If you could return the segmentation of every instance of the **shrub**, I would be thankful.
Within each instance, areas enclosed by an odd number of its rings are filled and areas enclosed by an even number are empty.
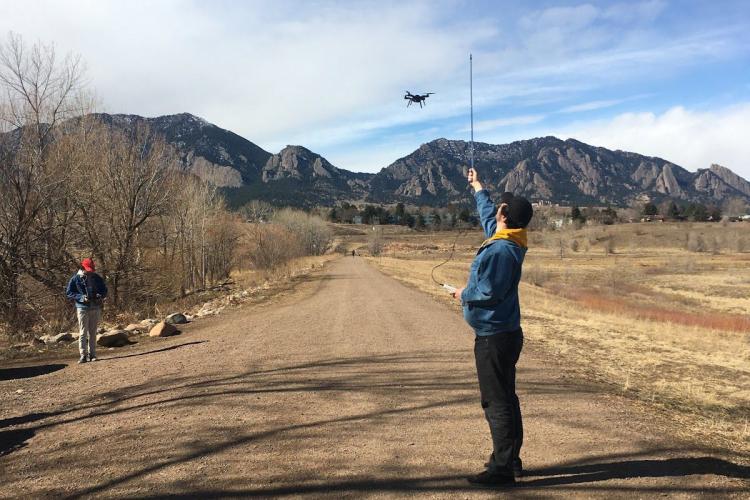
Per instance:
[[[302,251],[301,245],[292,232],[280,225],[274,224],[252,224],[247,232],[250,247],[248,255],[250,261],[256,269],[271,270],[276,269],[284,265],[292,259],[301,255]]]
[[[338,243],[335,247],[333,251],[342,255],[346,255],[350,253],[350,250],[342,243]]]
[[[375,228],[370,234],[368,238],[368,249],[371,255],[376,256],[380,255],[384,246],[384,242],[383,233],[381,228]]]
[[[299,242],[302,251],[304,255],[324,255],[330,248],[333,241],[333,233],[327,224],[319,217],[308,214],[304,212],[289,209],[285,209],[276,213],[273,217],[273,222],[283,227],[290,232],[295,239]]]
[[[706,245],[704,240],[702,236],[692,231],[688,235],[687,240],[686,247],[688,251],[695,252],[706,252]]]
[[[530,266],[523,269],[522,276],[523,281],[533,285],[541,287],[550,279],[550,275],[548,271],[544,268],[540,266]]]

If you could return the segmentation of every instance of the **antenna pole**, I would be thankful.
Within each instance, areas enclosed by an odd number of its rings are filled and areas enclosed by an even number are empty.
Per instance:
[[[471,129],[470,150],[470,166],[473,170],[474,166],[474,141],[473,118],[473,57],[470,52],[470,116],[471,124],[470,131]]]

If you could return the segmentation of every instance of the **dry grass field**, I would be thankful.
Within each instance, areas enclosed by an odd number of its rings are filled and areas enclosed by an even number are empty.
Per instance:
[[[521,290],[523,325],[527,339],[555,357],[579,376],[610,386],[616,391],[643,402],[648,410],[667,411],[687,435],[739,450],[750,451],[750,238],[750,223],[696,224],[643,223],[536,232],[531,234]],[[466,232],[386,234],[382,255],[370,258],[382,271],[446,301],[450,301],[430,277],[431,268],[446,259],[457,236],[455,258],[435,271],[436,279],[460,286],[465,282],[471,260],[483,238],[480,229]]]

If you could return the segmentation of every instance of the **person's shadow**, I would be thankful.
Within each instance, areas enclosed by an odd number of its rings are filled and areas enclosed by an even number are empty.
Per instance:
[[[47,365],[27,366],[23,367],[7,368],[0,369],[0,381],[28,378],[44,375],[60,370],[66,367],[66,364],[45,364]]]
[[[34,430],[28,429],[18,429],[16,430],[0,431],[0,457],[11,453],[27,445],[28,440],[35,435]]]
[[[736,464],[722,459],[711,457],[691,457],[687,458],[652,459],[628,460],[580,465],[571,465],[552,467],[525,472],[525,477],[523,483],[524,487],[537,487],[576,484],[603,481],[614,479],[674,477],[681,477],[693,475],[715,475],[746,480],[750,480],[750,467]],[[750,483],[746,488],[731,491],[750,491]]]

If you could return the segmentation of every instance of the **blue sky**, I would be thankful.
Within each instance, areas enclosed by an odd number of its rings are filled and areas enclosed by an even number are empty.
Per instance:
[[[89,81],[104,111],[156,115],[187,111],[234,131],[274,153],[287,144],[301,144],[323,155],[340,168],[374,172],[436,137],[469,139],[468,53],[474,53],[475,139],[496,144],[548,134],[666,158],[692,170],[719,162],[750,179],[750,2],[653,0],[612,2],[540,1],[536,2],[466,1],[399,2],[287,1],[117,1],[77,0],[64,2],[0,0],[0,32],[16,31],[28,39],[55,43],[59,51],[79,53],[87,63]],[[435,92],[424,109],[405,107],[404,91]]]

